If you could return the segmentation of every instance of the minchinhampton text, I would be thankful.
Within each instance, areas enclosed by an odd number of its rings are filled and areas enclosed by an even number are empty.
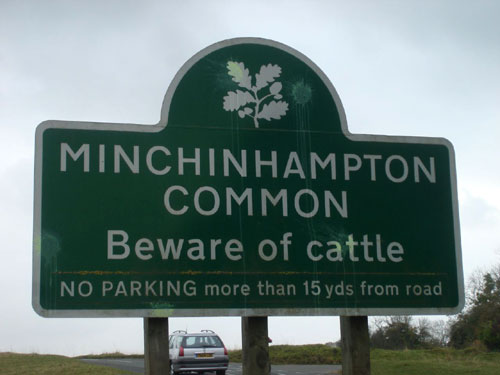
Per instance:
[[[435,158],[415,156],[346,153],[342,154],[310,152],[300,156],[296,151],[285,152],[240,149],[237,153],[227,149],[207,149],[179,147],[171,150],[161,145],[146,147],[141,146],[103,145],[81,144],[75,147],[63,142],[60,146],[60,173],[80,172],[150,174],[161,176],[181,176],[190,175],[206,177],[218,177],[243,179],[283,179],[285,184],[292,178],[304,180],[349,181],[358,173],[363,173],[372,182],[382,181],[397,184],[408,182],[418,184],[435,184],[437,180]],[[235,203],[241,208],[240,214],[267,216],[270,210],[280,210],[283,217],[296,214],[307,219],[320,215],[326,218],[336,215],[345,219],[349,217],[347,191],[334,192],[327,189],[320,192],[305,188],[292,192],[285,188],[272,192],[268,189],[247,187],[239,193],[229,186],[223,187],[201,186],[192,191],[180,184],[166,185],[162,200],[168,214],[179,216],[194,212],[205,217],[222,213],[231,217]],[[359,235],[357,241],[351,233],[344,242],[330,241],[323,244],[317,241],[310,241],[306,249],[309,259],[316,261],[323,259],[333,261],[342,261],[342,253],[355,262],[361,258],[368,262],[377,261],[401,262],[405,250],[399,242],[391,242],[386,246],[381,245],[381,234],[376,234],[370,240],[367,234]],[[182,253],[191,260],[215,259],[216,248],[222,241],[214,239],[205,245],[200,239],[152,239],[142,238],[135,241],[135,255],[142,260],[150,260],[156,247],[162,259],[179,259]],[[114,229],[107,232],[108,259],[125,259],[131,254],[131,248],[127,231]],[[230,239],[223,247],[227,259],[237,261],[242,258],[243,244],[236,239]],[[274,241],[267,239],[261,242],[258,249],[260,257],[266,261],[275,259],[278,247]],[[290,242],[291,233],[285,233],[280,243],[285,248]],[[361,248],[361,256],[355,255],[357,245]],[[284,250],[282,259],[287,260],[288,253]],[[207,208],[207,198],[210,203]]]
[[[284,155],[272,150],[264,153],[259,150],[250,151],[242,149],[237,156],[229,149],[217,150],[211,147],[203,152],[200,148],[185,149],[179,146],[174,154],[165,146],[152,146],[145,150],[137,145],[129,146],[127,151],[120,145],[113,145],[111,162],[105,145],[97,145],[91,148],[91,144],[83,144],[77,148],[73,148],[67,143],[60,143],[60,172],[80,170],[86,173],[92,172],[120,174],[125,170],[134,174],[139,174],[146,171],[155,175],[183,176],[190,172],[196,176],[254,178],[288,179],[292,177],[311,180],[350,181],[354,174],[365,169],[369,169],[370,181],[375,182],[381,179],[397,184],[409,181],[415,183],[436,183],[436,169],[434,156],[424,160],[418,156],[413,156],[410,161],[400,155],[355,154],[349,153],[338,155],[332,152],[322,156],[315,152],[308,153],[305,158],[300,158],[297,152],[291,151]],[[253,188],[248,187],[238,194],[231,186],[217,189],[212,186],[200,186],[194,191],[188,191],[183,185],[171,185],[166,188],[163,198],[165,209],[170,215],[183,215],[193,210],[204,216],[216,215],[221,209],[221,195],[225,195],[225,214],[231,216],[233,204],[242,206],[246,203],[247,216],[261,215],[267,216],[270,204],[275,207],[281,203],[281,212],[283,217],[289,216],[289,206],[301,217],[310,218],[319,215],[329,218],[335,210],[342,218],[348,218],[347,191],[343,190],[335,195],[330,189],[319,192],[306,188],[290,194],[288,189],[281,189],[274,194],[264,187],[255,192]],[[208,196],[213,202],[210,207],[202,207],[201,199]],[[255,195],[260,195],[260,204],[256,204]]]

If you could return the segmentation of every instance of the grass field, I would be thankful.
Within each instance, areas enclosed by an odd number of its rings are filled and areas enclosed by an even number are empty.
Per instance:
[[[500,352],[488,352],[472,349],[464,350],[442,349],[432,349],[430,350],[411,350],[403,351],[373,350],[371,354],[372,375],[464,375],[468,374],[483,375],[500,375]],[[91,365],[84,363],[78,358],[51,355],[0,353],[0,374],[5,375],[26,375],[30,374],[45,375],[64,375],[68,374],[81,375],[87,374],[100,375],[124,375],[129,373],[105,367]],[[270,346],[271,364],[341,364],[341,350],[318,344],[298,346],[278,345]],[[125,356],[119,353],[85,356],[85,358],[116,358]],[[230,351],[230,361],[237,362],[241,361],[241,351]]]

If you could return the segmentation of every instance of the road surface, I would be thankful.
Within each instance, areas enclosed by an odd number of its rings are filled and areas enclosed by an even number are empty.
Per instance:
[[[341,365],[273,365],[271,371],[271,375],[333,375],[340,374]],[[144,374],[144,359],[123,358],[121,359],[85,359],[82,361],[89,363],[117,368],[139,374]],[[230,363],[228,370],[225,375],[242,375],[242,366],[238,363]],[[206,372],[205,375],[214,375],[214,372]]]

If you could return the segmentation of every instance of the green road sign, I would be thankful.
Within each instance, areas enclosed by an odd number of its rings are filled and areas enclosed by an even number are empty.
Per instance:
[[[162,106],[160,122],[157,126],[59,121],[46,121],[37,127],[36,140],[33,307],[42,316],[153,316],[438,314],[458,312],[464,304],[454,153],[450,142],[439,138],[396,137],[349,134],[340,99],[331,83],[315,64],[293,49],[273,41],[249,38],[224,41],[199,52],[183,66],[169,87]]]

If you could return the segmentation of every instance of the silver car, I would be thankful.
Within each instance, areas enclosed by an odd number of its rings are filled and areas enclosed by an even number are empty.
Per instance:
[[[215,371],[217,375],[224,375],[228,367],[229,358],[227,350],[219,336],[212,331],[208,330],[204,330],[199,333],[188,333],[185,331],[176,331],[171,334],[169,338],[169,355],[171,367],[171,375],[175,375],[184,372],[197,372],[201,374],[206,371]]]

